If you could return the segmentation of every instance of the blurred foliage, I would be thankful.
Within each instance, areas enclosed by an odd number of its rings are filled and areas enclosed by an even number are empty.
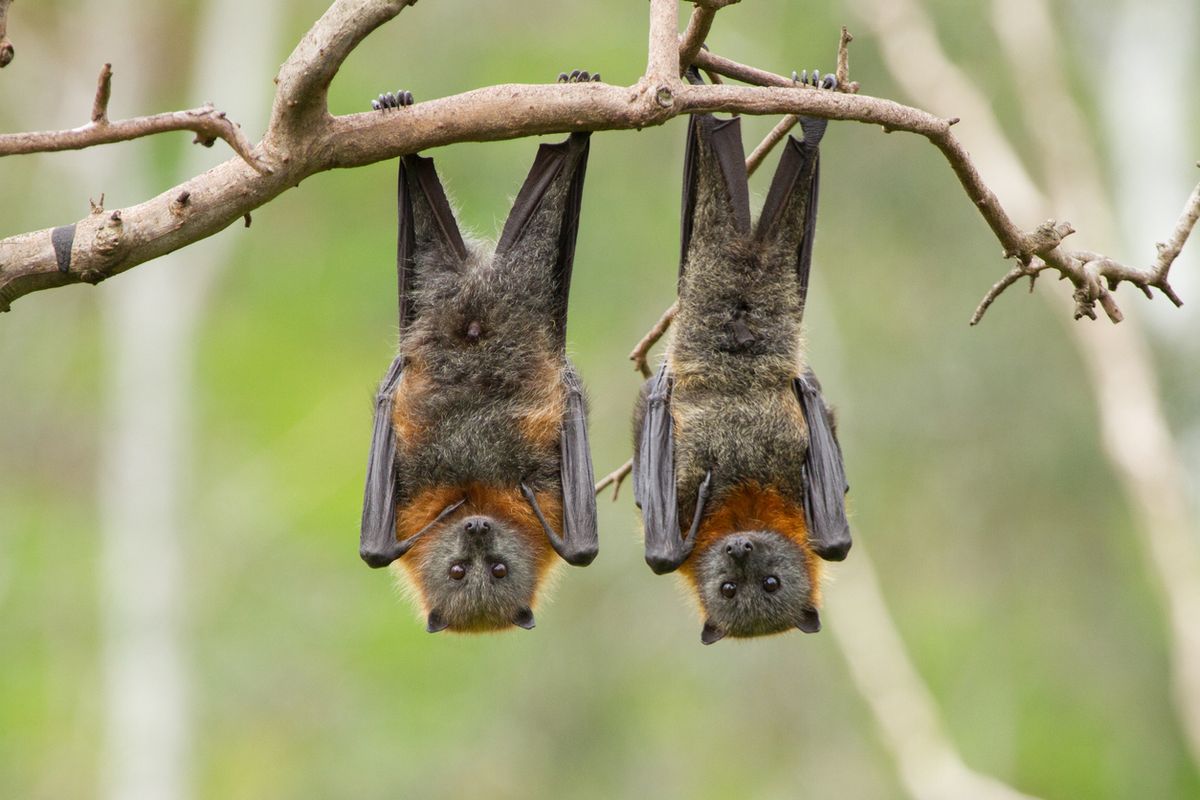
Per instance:
[[[355,545],[373,389],[394,348],[394,163],[315,176],[221,235],[239,240],[195,341],[195,448],[187,501],[187,656],[192,667],[196,796],[225,798],[422,797],[892,798],[903,790],[829,634],[700,647],[699,621],[675,583],[644,568],[630,490],[601,506],[602,555],[590,569],[565,571],[534,632],[475,638],[429,637],[387,577],[360,564]],[[893,615],[968,764],[1047,798],[1198,797],[1200,785],[1170,706],[1162,612],[1119,489],[1101,453],[1087,380],[1063,329],[1070,307],[1008,293],[975,330],[965,324],[981,293],[1003,272],[997,246],[937,152],[919,139],[841,123],[826,136],[821,224],[808,332],[812,360],[840,414],[857,536],[873,553]],[[22,298],[0,322],[0,797],[93,797],[99,771],[102,645],[97,618],[97,451],[103,445],[105,349],[96,307],[136,275]],[[625,354],[673,297],[684,120],[657,129],[596,135],[593,142],[571,305],[570,350],[590,388],[595,469],[602,475],[629,455],[628,414],[638,382]],[[380,90],[409,88],[419,101],[495,82],[545,82],[565,68],[599,70],[610,83],[632,83],[644,65],[645,3],[425,1],[369,38],[350,58],[331,91],[333,113],[361,111]],[[722,12],[710,43],[716,51],[778,71],[832,67],[842,7],[758,0]],[[36,79],[15,73],[33,48],[66,48],[88,33],[72,27],[73,3],[17,4],[12,28],[19,58],[0,78],[0,129],[9,130],[75,125],[90,106],[93,68],[55,81],[78,86],[44,107]],[[437,163],[467,228],[494,237],[533,155],[533,141],[442,148]],[[79,218],[104,187],[81,185],[49,155],[0,163],[0,235]],[[114,49],[153,48],[155,109],[193,106],[207,98],[181,97],[197,3],[176,3],[141,22]],[[1016,101],[977,3],[935,3],[947,46],[1006,110]],[[1159,344],[1168,403],[1178,425],[1195,425],[1198,387],[1177,365],[1193,352]],[[853,44],[853,73],[868,93],[903,98],[888,81],[868,36]],[[180,143],[162,138],[123,146],[157,170],[156,189],[171,186]],[[325,6],[307,0],[290,5],[279,62]],[[826,591],[826,626],[840,625],[836,579]],[[119,63],[112,116],[147,112],[122,105]],[[775,162],[771,158],[751,186],[760,200]],[[748,120],[748,146],[775,122]],[[143,199],[109,194],[110,207]]]

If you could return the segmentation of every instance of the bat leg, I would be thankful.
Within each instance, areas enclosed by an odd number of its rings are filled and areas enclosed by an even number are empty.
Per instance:
[[[578,548],[555,532],[546,519],[533,492],[523,481],[520,486],[522,492],[542,527],[545,534],[556,552],[566,561],[573,566],[586,566],[593,561],[598,551],[594,545]]]
[[[599,73],[590,73],[585,70],[579,70],[577,69],[570,72],[560,72],[557,78],[557,82],[564,83],[601,82],[601,77]]]
[[[705,509],[710,493],[712,478],[712,472],[708,471],[698,490],[694,515],[687,535],[680,540],[677,536],[660,546],[648,547],[645,560],[655,574],[664,574],[677,570],[690,556],[694,547],[695,539],[704,516]]]
[[[387,566],[407,553],[418,539],[440,524],[447,517],[462,506],[465,502],[465,497],[449,505],[440,512],[436,518],[412,535],[382,550],[360,550],[360,555],[369,566],[376,568]]]
[[[411,91],[403,90],[399,90],[396,92],[386,92],[381,94],[375,99],[371,101],[371,108],[377,111],[383,111],[410,106],[415,102]]]

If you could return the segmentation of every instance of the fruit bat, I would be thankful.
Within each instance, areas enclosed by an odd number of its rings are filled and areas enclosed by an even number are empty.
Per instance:
[[[801,117],[803,139],[789,137],[757,224],[752,226],[739,118],[720,120],[705,114],[691,117],[685,158],[678,310],[664,364],[643,387],[635,411],[633,476],[636,501],[642,510],[647,564],[658,574],[679,570],[695,593],[705,617],[701,640],[708,645],[726,636],[749,637],[797,629],[812,633],[820,629],[820,560],[843,560],[852,544],[845,509],[846,480],[832,412],[811,369],[806,366],[800,342],[817,211],[819,147],[826,121]]]
[[[404,156],[399,166],[397,271],[399,291],[400,348],[380,385],[376,399],[361,526],[360,555],[373,568],[399,561],[427,618],[427,631],[480,631],[533,626],[538,591],[558,557],[577,567],[589,564],[598,552],[595,500],[582,383],[564,351],[568,296],[590,135],[577,132],[561,143],[541,145],[493,252],[464,239],[430,157]],[[411,104],[411,95],[403,93],[373,103],[381,111]]]

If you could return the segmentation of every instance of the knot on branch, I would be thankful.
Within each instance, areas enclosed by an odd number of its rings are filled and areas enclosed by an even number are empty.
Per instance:
[[[122,215],[120,210],[113,211],[105,216],[103,210],[94,213],[95,217],[104,217],[100,220],[93,237],[93,246],[95,251],[106,258],[112,258],[118,253],[122,246],[124,239],[124,231]]]
[[[1058,222],[1050,218],[1024,237],[1019,250],[1007,252],[1006,257],[1016,257],[1023,262],[1027,262],[1035,255],[1045,255],[1060,245],[1065,238],[1076,231],[1069,222]]]

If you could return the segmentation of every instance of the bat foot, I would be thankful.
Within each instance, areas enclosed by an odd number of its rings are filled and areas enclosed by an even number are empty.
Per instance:
[[[822,89],[835,89],[837,86],[837,79],[834,73],[829,73],[822,76],[818,70],[814,69],[810,74],[808,70],[804,70],[798,73],[793,70],[792,75],[793,82],[799,85],[810,85],[815,88]]]
[[[576,69],[571,71],[570,73],[562,72],[557,76],[557,82],[562,83],[598,82],[602,80],[599,73],[590,73],[585,70],[580,70]]]
[[[412,92],[405,90],[399,90],[396,92],[386,92],[381,94],[375,99],[371,101],[371,106],[373,110],[382,111],[401,108],[409,106],[415,103]]]

